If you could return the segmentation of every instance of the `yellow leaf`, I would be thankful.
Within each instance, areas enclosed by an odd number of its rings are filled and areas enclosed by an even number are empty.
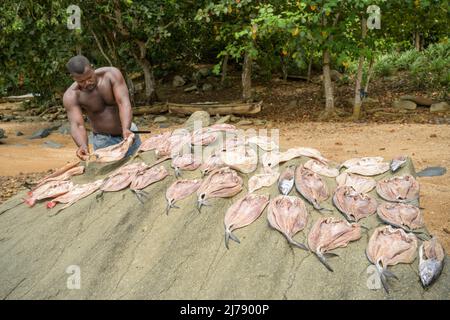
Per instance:
[[[288,55],[288,53],[286,49],[283,49],[282,52],[283,57],[284,56]]]
[[[256,33],[252,33],[252,39],[255,40],[256,38]]]
[[[310,5],[310,9],[313,11],[317,10],[316,9],[316,6],[314,5]]]
[[[328,37],[327,36],[327,32],[326,31],[322,31],[321,33],[324,38]]]
[[[297,36],[299,33],[299,29],[297,26],[292,32],[292,36]]]
[[[330,11],[326,11],[326,16],[329,16],[330,15]]]
[[[347,61],[343,61],[342,64],[345,68],[348,68],[349,64],[349,62]]]
[[[232,7],[230,4],[228,7],[228,13],[231,14],[232,12]]]

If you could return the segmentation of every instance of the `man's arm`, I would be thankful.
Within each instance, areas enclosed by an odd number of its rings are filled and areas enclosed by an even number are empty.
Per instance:
[[[112,78],[111,82],[114,96],[119,109],[119,113],[122,129],[123,134],[123,138],[126,139],[131,133],[130,129],[132,120],[132,112],[128,89],[123,76],[119,69],[113,67],[111,70]]]
[[[66,110],[71,129],[71,135],[74,141],[77,145],[79,147],[76,154],[82,160],[86,160],[89,152],[88,147],[88,140],[86,130],[84,126],[84,122],[82,113],[81,108],[78,103],[75,93],[68,91],[64,94],[63,103]]]

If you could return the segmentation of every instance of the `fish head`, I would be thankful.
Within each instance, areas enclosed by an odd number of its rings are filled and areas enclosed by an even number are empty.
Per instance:
[[[434,259],[430,259],[428,260],[422,261],[419,265],[419,272],[421,281],[424,287],[428,286],[436,279],[439,274],[441,269],[439,261],[438,261]]]

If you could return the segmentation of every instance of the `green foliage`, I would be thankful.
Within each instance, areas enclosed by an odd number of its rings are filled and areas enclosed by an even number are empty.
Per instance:
[[[79,50],[86,55],[96,67],[107,65],[109,60],[126,74],[142,71],[142,61],[149,63],[157,77],[185,69],[197,62],[216,63],[212,73],[219,75],[224,55],[228,55],[231,62],[242,62],[244,53],[250,53],[257,66],[254,70],[265,80],[284,69],[294,73],[306,73],[310,59],[320,69],[323,51],[327,49],[331,52],[332,68],[352,74],[356,72],[358,58],[362,56],[369,60],[375,56],[374,76],[389,76],[397,71],[408,70],[418,84],[444,91],[449,82],[448,42],[432,45],[428,44],[441,42],[448,37],[448,2],[433,0],[325,0],[211,0],[189,1],[163,0],[146,1],[140,0],[85,0],[78,2],[82,12],[82,32],[66,29],[67,14],[66,9],[73,1],[67,0],[21,1],[3,0],[0,5],[0,94],[40,93],[42,98],[47,100],[61,94],[72,81],[65,70],[65,62]],[[366,15],[367,5],[380,5],[382,15],[381,30],[370,30],[364,40],[361,35],[361,19]],[[413,34],[419,32],[427,48],[424,52],[414,51]]]

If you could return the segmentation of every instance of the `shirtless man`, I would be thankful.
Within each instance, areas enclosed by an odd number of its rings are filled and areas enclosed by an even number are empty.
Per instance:
[[[71,57],[66,66],[75,82],[67,89],[63,97],[63,103],[66,110],[71,128],[71,135],[78,148],[76,155],[82,160],[87,160],[89,155],[88,139],[84,123],[82,111],[85,112],[92,126],[93,132],[93,146],[94,150],[116,144],[127,138],[137,127],[132,121],[132,113],[128,90],[122,74],[116,67],[104,67],[93,70],[87,58],[81,55]],[[125,156],[131,155],[137,150],[141,143],[140,137],[136,134],[132,145]]]

